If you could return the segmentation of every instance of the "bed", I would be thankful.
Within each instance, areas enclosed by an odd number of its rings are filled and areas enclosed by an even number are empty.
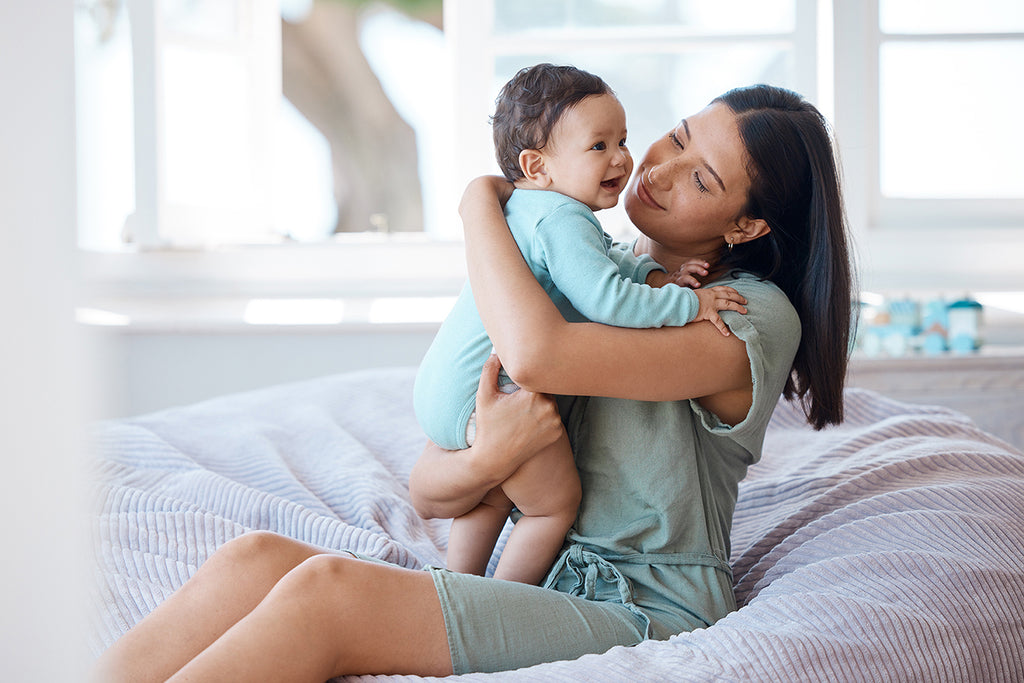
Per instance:
[[[817,433],[807,427],[795,406],[780,402],[767,434],[764,455],[742,484],[734,523],[732,564],[739,609],[711,627],[658,642],[502,673],[454,677],[466,681],[610,681],[633,680],[716,681],[1024,681],[1024,453],[975,427],[968,418],[945,408],[901,403],[866,390],[847,389],[847,423]],[[418,519],[409,502],[406,481],[424,440],[411,410],[412,367],[361,371],[268,388],[96,426],[94,479],[96,552],[91,647],[96,655],[183,583],[220,544],[252,528],[273,530],[331,550],[350,549],[411,568],[442,563],[448,523]],[[419,680],[397,676],[365,678],[380,681]]]

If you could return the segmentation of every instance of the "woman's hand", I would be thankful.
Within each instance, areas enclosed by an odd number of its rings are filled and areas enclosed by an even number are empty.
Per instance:
[[[493,205],[495,201],[501,208],[507,203],[514,189],[514,185],[501,176],[479,176],[468,184],[460,202],[459,209],[460,216],[465,218],[467,214],[482,206]]]
[[[550,396],[519,389],[512,393],[503,393],[498,387],[498,377],[501,364],[497,356],[493,355],[485,362],[477,395],[476,436],[473,447],[485,452],[483,456],[494,469],[492,476],[503,481],[513,474],[530,457],[554,443],[562,435],[563,427],[556,404]]]
[[[511,394],[502,393],[498,387],[498,375],[501,365],[496,356],[491,356],[484,366],[477,393],[476,437],[471,448],[458,451],[447,451],[429,442],[410,474],[410,495],[417,513],[423,518],[453,518],[469,512],[525,462],[559,438],[563,429],[556,405],[551,397],[521,389]]]

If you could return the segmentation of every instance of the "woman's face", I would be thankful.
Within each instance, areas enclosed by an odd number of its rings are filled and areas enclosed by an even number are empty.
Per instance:
[[[724,234],[736,226],[736,220],[746,204],[750,183],[745,166],[746,154],[733,113],[726,105],[718,103],[711,105],[700,112],[683,120],[669,133],[653,143],[637,166],[637,172],[625,195],[624,206],[633,224],[648,237],[669,249],[677,249],[689,255],[712,253],[724,244]]]

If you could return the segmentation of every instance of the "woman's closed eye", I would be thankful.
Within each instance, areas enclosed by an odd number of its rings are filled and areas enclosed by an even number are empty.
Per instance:
[[[698,170],[693,172],[693,177],[696,185],[699,191],[703,193],[708,193],[709,189],[704,185],[699,176]]]
[[[684,149],[684,146],[673,130],[669,135],[669,137],[672,141],[680,150]]]

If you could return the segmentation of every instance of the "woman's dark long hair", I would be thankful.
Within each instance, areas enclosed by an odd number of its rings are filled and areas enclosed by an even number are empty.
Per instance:
[[[766,236],[738,245],[723,254],[721,264],[755,273],[779,286],[794,305],[802,323],[802,337],[784,393],[787,400],[800,399],[811,425],[816,429],[843,421],[843,392],[854,322],[854,282],[849,239],[835,156],[826,121],[816,108],[794,92],[773,86],[758,85],[729,91],[714,101],[726,104],[735,115],[747,153],[751,190],[743,215],[765,220],[772,230]]]

